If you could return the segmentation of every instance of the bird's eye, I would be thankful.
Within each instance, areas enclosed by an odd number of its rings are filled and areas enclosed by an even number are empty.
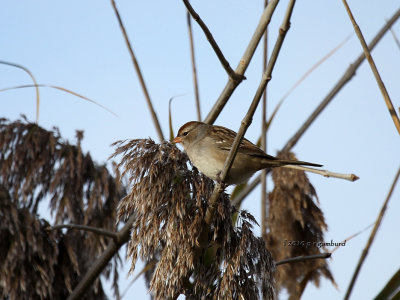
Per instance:
[[[188,135],[188,131],[184,132],[183,131],[183,136],[187,136]]]

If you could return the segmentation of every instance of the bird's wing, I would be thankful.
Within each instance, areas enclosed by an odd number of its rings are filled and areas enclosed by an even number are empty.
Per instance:
[[[217,147],[221,149],[229,152],[235,138],[237,134],[233,131],[227,128],[220,126],[214,126],[214,128],[217,132],[220,130],[222,131],[221,134],[217,134],[218,137],[216,139]],[[250,156],[257,157],[268,158],[266,159],[276,160],[276,158],[272,156],[267,154],[261,149],[257,146],[245,138],[244,137],[237,152],[239,153],[246,154]],[[227,136],[226,138],[222,138],[223,136]]]

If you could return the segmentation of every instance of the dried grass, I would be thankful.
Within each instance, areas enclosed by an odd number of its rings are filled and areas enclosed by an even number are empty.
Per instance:
[[[284,168],[274,168],[272,171],[272,178],[274,182],[274,189],[269,195],[269,212],[267,242],[268,249],[271,251],[273,258],[277,261],[293,257],[319,254],[325,251],[325,247],[317,247],[317,242],[324,242],[323,232],[327,230],[327,226],[322,212],[318,206],[318,198],[314,188],[303,171]],[[329,279],[334,283],[334,280],[325,260],[307,260],[307,261],[279,266],[276,279],[279,289],[286,288],[290,295],[290,299],[299,299],[307,283],[311,281],[319,287],[321,275]],[[277,156],[282,159],[286,159],[295,160],[296,158],[293,153],[281,153]],[[288,243],[293,241],[299,245],[291,247]]]
[[[160,144],[148,139],[117,142],[114,156],[123,155],[118,167],[123,168],[122,176],[127,175],[130,183],[129,194],[118,204],[118,220],[124,220],[131,215],[136,215],[128,247],[128,256],[132,259],[131,272],[134,270],[137,259],[149,260],[158,259],[150,283],[150,291],[156,299],[174,298],[183,293],[189,299],[255,299],[259,297],[261,287],[266,299],[272,299],[274,295],[274,286],[273,281],[274,263],[261,238],[255,237],[252,232],[252,224],[256,220],[248,213],[243,211],[239,213],[238,227],[233,226],[231,217],[234,212],[227,194],[223,193],[217,205],[215,218],[211,226],[209,237],[209,246],[217,249],[211,259],[204,253],[200,259],[195,258],[195,251],[198,246],[198,238],[202,229],[208,199],[213,191],[214,183],[191,166],[186,155],[167,141]]]
[[[77,131],[77,145],[72,145],[61,139],[59,131],[55,128],[50,132],[30,122],[25,119],[9,123],[6,119],[0,119],[0,183],[1,195],[0,238],[1,242],[0,253],[2,264],[0,272],[0,298],[21,299],[65,299],[76,285],[80,275],[84,274],[110,242],[106,237],[87,232],[71,230],[65,233],[47,230],[50,224],[37,216],[39,203],[47,200],[55,218],[55,224],[67,222],[102,228],[115,232],[116,207],[118,202],[125,194],[124,190],[104,165],[97,165],[88,154],[83,153],[80,144],[84,133]],[[113,273],[114,293],[118,295],[117,274],[116,269],[119,263],[120,257],[116,256],[103,273],[108,278]],[[106,299],[99,278],[87,293],[87,298]]]

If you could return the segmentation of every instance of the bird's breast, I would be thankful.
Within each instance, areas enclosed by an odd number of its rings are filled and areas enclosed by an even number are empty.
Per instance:
[[[206,151],[202,150],[190,151],[190,149],[188,149],[187,153],[192,164],[201,172],[208,177],[214,180],[216,180],[223,167],[224,162],[221,163],[221,160]]]

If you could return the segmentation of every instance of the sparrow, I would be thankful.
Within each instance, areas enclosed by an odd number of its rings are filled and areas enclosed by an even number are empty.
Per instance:
[[[207,124],[202,122],[192,121],[183,125],[179,130],[176,137],[174,138],[173,143],[181,143],[190,160],[195,167],[208,177],[219,182],[219,175],[221,174],[224,164],[237,133],[225,127]],[[256,172],[262,169],[293,165],[298,165],[318,167],[322,167],[322,165],[303,161],[283,160],[267,154],[261,149],[248,140],[243,138],[229,173],[224,183],[227,185],[238,184],[246,181]]]

